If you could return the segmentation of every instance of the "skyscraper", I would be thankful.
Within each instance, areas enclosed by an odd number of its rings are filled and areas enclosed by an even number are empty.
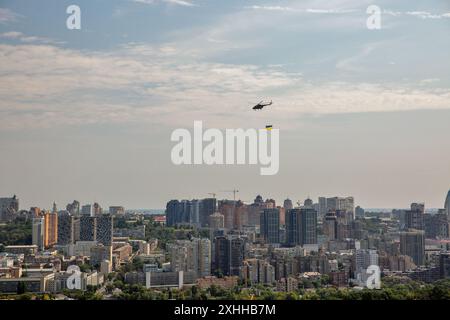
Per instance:
[[[57,244],[60,245],[64,245],[73,244],[75,240],[74,233],[74,220],[75,220],[74,216],[70,215],[68,211],[61,211],[58,215],[58,237]]]
[[[193,199],[195,200],[190,201],[189,212],[189,223],[192,225],[200,227],[200,208],[201,200]]]
[[[286,241],[288,245],[296,245],[317,244],[317,211],[311,208],[306,208],[304,207],[300,209],[292,209],[287,211],[286,218]]]
[[[327,213],[327,199],[324,197],[319,197],[318,200],[318,213],[320,217],[324,217]]]
[[[283,207],[284,207],[286,211],[292,209],[293,209],[293,205],[292,201],[288,198],[285,200],[284,201]]]
[[[400,253],[411,257],[416,265],[420,266],[425,264],[425,236],[423,230],[417,230],[411,229],[400,233]]]
[[[166,220],[167,226],[174,226],[180,224],[186,224],[198,226],[207,226],[208,222],[208,217],[216,211],[216,198],[209,198],[208,199],[198,200],[184,200],[180,201],[176,200],[170,200],[166,205]]]
[[[45,248],[48,248],[56,244],[57,244],[58,238],[58,214],[55,212],[48,212],[44,213],[44,244]]]
[[[70,214],[74,216],[78,216],[80,213],[80,203],[78,201],[74,200],[72,203],[67,204],[66,209]]]
[[[326,208],[327,213],[329,211],[344,210],[351,214],[354,220],[354,213],[355,215],[354,208],[354,198],[352,197],[332,197],[326,199]],[[319,208],[321,208],[320,199],[319,197]]]
[[[174,226],[181,221],[181,216],[182,208],[180,202],[177,200],[170,200],[166,205],[166,223],[168,227]]]
[[[245,258],[245,239],[238,236],[221,236],[215,238],[215,244],[214,273],[218,274],[222,274],[227,276],[234,275],[238,276],[240,274],[240,270],[243,265],[243,262]]]
[[[290,209],[286,211],[286,244],[290,246],[294,246],[298,244],[299,244],[299,225],[300,213],[300,209]]]
[[[275,244],[280,242],[280,233],[279,226],[280,228],[279,219],[279,209],[264,209],[261,215],[260,228],[260,232],[262,236],[267,243],[273,243]]]
[[[100,244],[102,244],[105,246],[111,246],[112,242],[113,232],[113,216],[106,214],[103,215],[93,216],[82,215],[80,218],[80,235],[79,237],[81,241],[96,241]]]
[[[81,209],[81,214],[87,216],[92,216],[93,214],[93,209],[91,204],[85,204],[87,205],[83,205]]]
[[[300,208],[300,220],[299,237],[300,245],[313,244],[317,244],[317,211],[312,208]]]
[[[208,217],[212,214],[217,211],[217,206],[216,199],[214,198],[207,198],[201,200],[199,211],[199,221],[201,225],[202,226],[206,226],[208,223]]]
[[[198,266],[197,273],[199,277],[211,276],[211,253],[212,255],[211,241],[208,239],[195,239],[194,242],[196,242],[196,246],[198,247]]]
[[[309,208],[313,208],[313,204],[314,204],[312,200],[309,198],[307,199],[305,199],[304,203],[304,207]]]
[[[328,237],[328,240],[333,240],[337,239],[337,217],[334,211],[331,211],[326,214],[323,224],[323,230],[324,234]]]
[[[95,217],[90,216],[83,214],[80,219],[80,240],[83,241],[95,241],[97,228],[96,227],[96,221]]]
[[[234,217],[236,209],[236,201],[230,200],[223,200],[218,202],[218,210],[224,217],[224,227],[227,229],[232,229],[234,224]]]
[[[44,250],[44,218],[40,217],[34,217],[32,221],[32,243],[33,245],[37,245],[39,250]]]
[[[224,227],[224,215],[219,212],[217,212],[209,216],[209,223],[208,221],[209,227],[212,232],[218,229],[223,229]]]
[[[422,204],[413,203],[412,205],[411,203],[411,210],[406,210],[405,213],[405,228],[407,229],[411,229],[424,230],[424,205]]]
[[[372,250],[358,249],[355,253],[355,278],[365,283],[369,275],[366,272],[367,268],[372,265],[379,265],[378,259],[379,257],[376,250]]]
[[[100,215],[94,218],[96,218],[96,235],[95,240],[99,243],[103,244],[105,246],[111,246],[112,244],[113,228],[113,216],[109,215]]]

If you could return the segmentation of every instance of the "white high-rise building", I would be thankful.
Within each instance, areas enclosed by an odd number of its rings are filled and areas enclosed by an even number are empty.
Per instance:
[[[369,275],[366,273],[367,267],[374,265],[379,266],[378,257],[379,257],[376,250],[357,249],[355,253],[355,277],[361,284],[365,283]]]
[[[33,245],[37,245],[39,250],[44,250],[44,228],[45,230],[44,222],[44,218],[38,217],[37,218],[33,218],[32,227],[32,243]]]
[[[184,271],[186,272],[191,271],[195,271],[199,277],[209,276],[211,273],[211,243],[209,239],[198,239],[196,238],[191,240],[179,240],[169,246],[169,250],[171,259],[171,271],[175,272]]]

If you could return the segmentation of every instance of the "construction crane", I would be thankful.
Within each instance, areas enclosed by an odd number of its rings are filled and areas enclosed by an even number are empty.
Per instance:
[[[233,193],[233,200],[236,201],[236,193],[237,193],[240,191],[235,189],[233,190],[224,190],[220,192],[226,192]]]
[[[213,192],[209,193],[208,194],[213,196],[214,200],[215,199],[217,194]]]

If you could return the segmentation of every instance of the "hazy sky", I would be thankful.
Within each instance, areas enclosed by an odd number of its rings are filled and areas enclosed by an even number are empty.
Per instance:
[[[170,198],[203,198],[215,191],[220,199],[233,196],[220,190],[239,189],[241,200],[252,201],[258,193],[265,198],[303,200],[308,196],[353,195],[357,204],[366,207],[406,207],[413,201],[425,202],[427,207],[443,207],[450,181],[450,3],[445,0],[418,0],[376,1],[383,11],[380,30],[368,30],[366,9],[374,1],[356,0],[248,1],[176,0],[38,1],[0,0],[0,197],[15,194],[21,199],[21,209],[36,205],[50,209],[53,200],[61,207],[75,199],[83,203],[99,202],[102,206],[123,205],[129,208],[162,208]],[[170,162],[171,132],[180,127],[192,130],[194,120],[202,120],[205,127],[228,128],[262,128],[268,123],[280,129],[280,172],[274,176],[259,176],[259,166],[175,166]],[[68,30],[66,8],[73,3],[81,7],[81,30]],[[262,99],[273,99],[274,105],[258,113],[250,108]]]

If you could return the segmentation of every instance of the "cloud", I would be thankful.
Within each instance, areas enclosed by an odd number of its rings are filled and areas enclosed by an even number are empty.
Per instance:
[[[13,31],[9,31],[11,32],[0,33],[0,38],[2,38],[12,40],[16,40],[27,43],[35,43],[54,44],[61,44],[65,42],[61,42],[57,41],[44,37],[32,36],[28,36],[24,34],[21,32]]]
[[[170,127],[183,125],[197,119],[206,121],[211,126],[246,127],[250,125],[259,126],[268,116],[275,122],[283,122],[287,128],[297,125],[295,119],[303,114],[318,114],[391,111],[423,109],[450,109],[450,90],[425,87],[411,87],[393,84],[329,82],[308,82],[298,74],[284,71],[278,67],[203,62],[183,56],[182,52],[171,46],[148,46],[141,44],[130,44],[110,52],[81,51],[61,48],[51,45],[34,45],[30,44],[12,45],[1,44],[0,51],[3,62],[0,66],[0,115],[3,121],[2,130],[11,130],[103,123],[151,123]],[[274,107],[264,115],[251,112],[252,104],[266,98],[275,100]]]
[[[182,6],[186,7],[190,7],[197,6],[197,5],[191,2],[183,0],[132,0],[135,2],[145,4],[155,4],[159,2],[167,3],[168,4]]]
[[[433,14],[429,12],[421,11],[409,11],[404,13],[407,15],[414,16],[416,16],[423,19],[441,19],[443,15],[439,14]]]
[[[384,14],[396,17],[405,16],[410,16],[419,18],[424,19],[435,19],[450,18],[450,13],[433,13],[426,11],[404,11],[406,12],[399,11],[395,11],[387,9],[383,10],[383,15]]]
[[[247,6],[243,8],[248,9],[259,10],[274,11],[286,11],[295,12],[296,10],[290,7],[274,6],[264,6],[255,5],[251,6]]]
[[[260,10],[269,11],[292,12],[300,13],[321,14],[342,14],[356,12],[359,10],[353,9],[333,9],[305,8],[307,9],[302,8],[283,6],[264,6],[255,5],[251,6],[247,6],[243,8],[247,9]]]
[[[9,9],[4,8],[0,8],[0,24],[6,24],[8,23],[17,21],[18,18],[21,17],[20,15],[14,12]]]

